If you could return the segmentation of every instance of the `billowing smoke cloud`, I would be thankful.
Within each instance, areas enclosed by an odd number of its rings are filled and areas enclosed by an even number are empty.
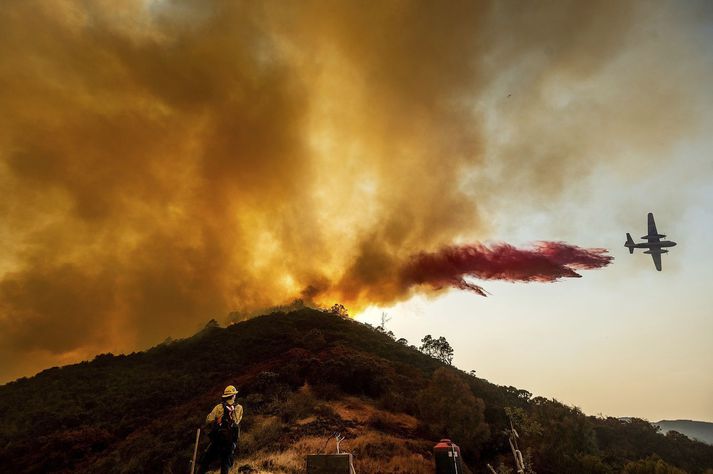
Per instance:
[[[464,280],[466,276],[489,280],[503,280],[513,282],[553,282],[565,277],[582,277],[574,270],[600,268],[609,264],[613,259],[605,249],[585,249],[559,242],[541,242],[532,249],[519,249],[507,244],[498,244],[490,246],[479,244],[445,248],[437,252],[417,254],[402,270],[402,277],[405,284],[423,284],[438,289],[448,286],[472,291],[486,297],[486,291],[480,286]]]
[[[0,10],[0,182],[0,381],[53,364],[77,360],[98,352],[131,350],[194,331],[208,318],[275,305],[302,296],[324,305],[339,301],[356,310],[372,302],[391,303],[410,296],[418,288],[404,284],[404,267],[414,283],[451,284],[418,272],[418,262],[454,243],[490,238],[488,213],[510,199],[547,199],[623,150],[671,148],[693,120],[690,82],[696,78],[677,27],[700,13],[675,17],[653,40],[641,23],[659,27],[666,12],[606,2],[543,4],[488,2],[275,2],[136,0],[130,1],[8,1]],[[576,262],[539,248],[548,261],[576,270]],[[651,93],[668,115],[651,114]],[[633,47],[640,62],[632,68],[625,61]],[[485,276],[464,263],[462,275]],[[622,101],[619,85],[632,86]],[[605,154],[591,153],[603,143]]]

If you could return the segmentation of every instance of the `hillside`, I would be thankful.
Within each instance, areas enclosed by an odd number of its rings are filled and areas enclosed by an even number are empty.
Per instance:
[[[672,431],[676,431],[689,437],[709,444],[713,444],[713,423],[707,422],[687,420],[663,420],[652,424],[660,427],[661,431],[665,433]]]
[[[357,473],[393,472],[432,473],[431,447],[440,437],[449,436],[461,446],[466,461],[473,472],[485,472],[486,464],[513,466],[505,431],[508,425],[506,407],[513,416],[521,436],[520,446],[537,473],[712,473],[713,448],[675,433],[661,434],[645,420],[586,417],[578,409],[510,387],[497,386],[439,362],[366,325],[324,312],[305,309],[285,314],[276,312],[224,328],[209,326],[191,338],[165,343],[144,352],[123,355],[99,355],[92,361],[43,371],[0,387],[0,464],[5,472],[185,473],[188,469],[195,432],[227,383],[240,387],[239,402],[246,407],[240,455],[235,464],[246,472],[304,472],[303,455],[321,450],[331,433],[340,432],[346,436],[341,448],[354,454]]]

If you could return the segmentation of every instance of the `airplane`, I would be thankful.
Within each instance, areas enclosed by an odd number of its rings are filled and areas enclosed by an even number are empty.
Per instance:
[[[627,238],[625,245],[633,255],[635,248],[645,248],[649,250],[643,252],[652,256],[655,266],[658,271],[662,271],[661,260],[661,254],[669,252],[662,247],[672,247],[677,245],[677,242],[663,240],[659,240],[667,236],[658,233],[654,219],[653,213],[648,213],[648,234],[640,238],[649,241],[645,243],[635,243],[629,233],[626,234]]]

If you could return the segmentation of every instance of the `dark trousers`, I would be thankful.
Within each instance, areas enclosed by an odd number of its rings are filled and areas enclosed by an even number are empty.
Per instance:
[[[199,463],[198,474],[205,474],[214,460],[219,459],[221,466],[221,474],[228,474],[233,464],[234,454],[236,447],[236,443],[219,443],[211,441],[208,447],[201,457]]]

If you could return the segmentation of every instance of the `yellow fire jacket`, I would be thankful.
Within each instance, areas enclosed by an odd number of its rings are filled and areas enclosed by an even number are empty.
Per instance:
[[[220,421],[223,415],[224,410],[222,402],[214,407],[206,419],[206,424],[209,425],[217,420]],[[239,404],[235,404],[235,407],[231,414],[231,417],[236,425],[239,424],[242,419],[243,415],[243,407]]]

